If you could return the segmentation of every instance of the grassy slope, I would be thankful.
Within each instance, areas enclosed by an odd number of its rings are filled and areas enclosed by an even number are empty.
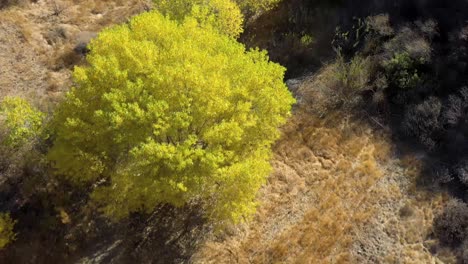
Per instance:
[[[434,263],[436,259],[432,257],[427,248],[433,213],[445,201],[441,195],[434,197],[415,187],[415,180],[418,173],[418,161],[410,157],[401,160],[394,157],[387,139],[366,125],[339,114],[331,115],[324,119],[314,118],[306,107],[312,103],[311,92],[319,83],[322,73],[305,81],[300,88],[303,104],[299,106],[290,122],[284,129],[284,135],[275,147],[274,172],[258,197],[261,205],[253,222],[232,230],[230,235],[211,238],[193,259],[200,263]]]

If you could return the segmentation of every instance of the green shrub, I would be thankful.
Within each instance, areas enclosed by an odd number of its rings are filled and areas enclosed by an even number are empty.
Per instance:
[[[304,46],[309,46],[315,42],[315,40],[311,35],[307,34],[303,35],[300,39],[301,44]]]
[[[386,72],[387,78],[393,85],[402,89],[409,89],[414,88],[422,82],[421,76],[417,69],[421,64],[421,62],[414,59],[406,52],[402,52],[400,53],[396,53],[393,58],[384,64],[384,67]]]
[[[368,58],[364,58],[360,56],[355,56],[349,62],[345,62],[343,58],[339,57],[337,61],[336,77],[342,86],[343,86],[343,90],[346,90],[345,93],[355,93],[356,91],[360,91],[367,87],[369,81],[370,63]]]
[[[335,61],[334,76],[334,83],[331,84],[331,91],[330,97],[334,97],[338,104],[345,107],[350,107],[355,105],[361,99],[360,94],[367,89],[370,78],[370,63],[369,59],[358,56],[353,57],[350,62],[346,62],[342,56],[338,56],[336,63]]]
[[[200,28],[195,20],[189,18],[180,23],[167,19],[156,11],[134,17],[129,23],[104,30],[90,45],[90,52],[87,58],[89,67],[75,67],[74,80],[76,84],[57,111],[52,125],[56,132],[54,144],[48,155],[59,175],[65,176],[73,183],[95,183],[92,197],[105,213],[116,220],[136,211],[151,211],[159,204],[183,205],[193,201],[202,201],[208,218],[237,222],[254,213],[256,193],[270,172],[269,158],[271,154],[270,147],[279,136],[278,126],[282,125],[288,116],[294,100],[283,82],[284,67],[269,61],[266,53],[256,50],[246,51],[244,46],[227,36],[206,28]]]

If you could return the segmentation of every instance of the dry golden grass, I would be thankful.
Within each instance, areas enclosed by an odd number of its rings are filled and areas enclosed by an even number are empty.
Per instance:
[[[5,9],[0,10],[0,59],[0,98],[9,95],[27,97],[33,102],[56,101],[71,85],[70,73],[74,66],[84,59],[72,51],[77,42],[77,35],[81,32],[86,31],[97,32],[103,28],[114,24],[124,22],[131,16],[146,10],[150,4],[151,0],[108,0],[104,1],[94,0],[46,0],[11,6]]]
[[[273,164],[275,171],[260,196],[261,205],[256,220],[239,236],[232,236],[221,242],[210,241],[200,253],[199,262],[216,263],[229,261],[244,263],[282,263],[287,262],[310,263],[349,263],[352,259],[351,249],[356,228],[366,223],[375,209],[372,205],[378,200],[380,190],[375,188],[375,184],[384,175],[375,157],[375,147],[372,143],[371,135],[358,126],[350,125],[343,116],[336,115],[326,120],[320,120],[306,114],[297,113],[284,130],[284,136],[275,149],[276,154]],[[384,149],[379,149],[380,158],[383,154]]]
[[[250,223],[233,229],[227,234],[210,238],[193,258],[195,263],[430,263],[435,261],[424,245],[431,228],[434,211],[441,207],[445,200],[441,195],[434,197],[417,188],[415,184],[420,166],[417,159],[408,157],[400,161],[393,155],[392,146],[385,136],[374,132],[367,124],[356,121],[343,114],[329,112],[324,119],[311,114],[312,109],[308,105],[315,100],[310,94],[304,95],[308,87],[312,87],[323,80],[324,76],[314,76],[315,80],[307,80],[299,90],[308,103],[298,106],[294,116],[283,129],[283,136],[274,149],[275,155],[272,162],[274,171],[258,196],[260,204],[255,219]]]

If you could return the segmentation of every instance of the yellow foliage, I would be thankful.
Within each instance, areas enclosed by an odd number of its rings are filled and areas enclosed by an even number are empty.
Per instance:
[[[260,12],[267,11],[275,7],[282,0],[235,0],[244,12],[258,13]]]
[[[266,53],[256,50],[246,51],[244,46],[233,39],[209,28],[201,28],[196,20],[189,18],[179,23],[154,11],[134,17],[129,23],[104,30],[90,45],[91,52],[87,57],[89,66],[75,68],[74,79],[76,84],[57,111],[53,123],[56,140],[48,156],[59,174],[78,184],[102,182],[93,190],[92,197],[106,214],[118,219],[136,211],[152,211],[156,205],[165,203],[181,206],[194,200],[203,200],[207,217],[218,220],[238,222],[253,214],[256,206],[254,197],[270,171],[270,147],[279,136],[278,127],[286,121],[294,100],[283,82],[284,68],[269,61]]]
[[[0,135],[0,143],[13,147],[17,147],[39,134],[41,129],[42,123],[44,117],[43,113],[35,109],[26,101],[18,97],[5,97],[1,103],[0,101],[0,125],[2,125],[5,135]]]
[[[13,240],[14,240],[15,236],[13,229],[15,223],[16,222],[12,220],[8,214],[0,213],[0,249],[2,249],[3,248]]]
[[[165,15],[180,22],[189,17],[195,18],[199,22],[202,27],[207,27],[205,26],[213,27],[221,32],[230,36],[236,38],[243,32],[243,17],[239,8],[236,3],[229,0],[154,0],[154,5],[156,9]]]

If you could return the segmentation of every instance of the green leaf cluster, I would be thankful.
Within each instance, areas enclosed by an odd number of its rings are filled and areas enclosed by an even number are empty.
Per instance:
[[[414,59],[406,52],[402,52],[397,54],[384,65],[388,80],[396,86],[403,89],[409,89],[414,88],[418,85],[423,81],[421,74],[418,71],[418,67],[423,63],[423,59],[419,60]]]
[[[202,201],[207,217],[219,221],[238,222],[254,213],[256,193],[270,172],[271,146],[280,134],[278,128],[286,121],[294,100],[283,81],[285,69],[280,65],[270,62],[266,53],[258,50],[247,51],[243,45],[213,29],[200,27],[196,19],[187,18],[180,23],[154,11],[136,16],[127,24],[112,27],[105,30],[91,43],[87,66],[75,68],[74,75],[75,86],[56,112],[52,125],[56,132],[54,144],[48,155],[58,174],[77,184],[93,184],[92,198],[102,209],[104,213],[116,219],[126,217],[130,212],[143,211],[151,212],[159,203],[182,206],[193,201]]]

